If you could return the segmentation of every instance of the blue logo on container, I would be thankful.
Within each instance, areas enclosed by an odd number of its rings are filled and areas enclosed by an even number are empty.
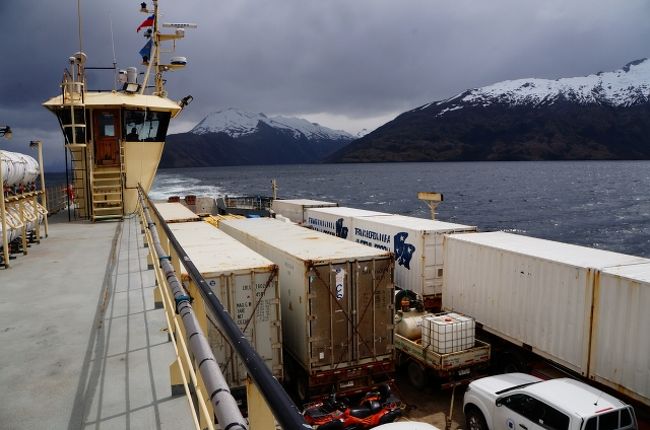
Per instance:
[[[341,238],[346,239],[348,235],[348,229],[347,227],[343,227],[343,223],[344,219],[343,218],[339,218],[336,222],[335,227],[336,233],[335,231],[335,236]]]
[[[413,255],[416,249],[414,245],[406,243],[406,238],[408,237],[408,233],[404,232],[398,232],[394,237],[394,250],[395,258],[398,264],[410,270],[410,262]]]

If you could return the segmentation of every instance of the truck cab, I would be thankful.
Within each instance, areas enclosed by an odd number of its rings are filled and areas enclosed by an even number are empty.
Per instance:
[[[464,411],[466,419],[466,427],[470,430],[624,430],[638,428],[636,418],[632,407],[613,397],[584,383],[568,378],[545,380],[522,373],[511,373],[478,379],[469,385],[464,396]]]

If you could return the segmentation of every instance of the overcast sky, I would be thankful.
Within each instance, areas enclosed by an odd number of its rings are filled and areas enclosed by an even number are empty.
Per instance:
[[[617,69],[630,61],[650,56],[650,3],[646,0],[393,0],[161,0],[162,22],[197,22],[197,30],[187,30],[187,37],[177,43],[176,54],[189,58],[185,70],[166,74],[170,97],[177,100],[190,93],[195,100],[172,125],[171,132],[187,131],[210,112],[230,107],[251,111],[303,117],[326,126],[355,133],[364,128],[372,130],[405,111],[435,100],[446,98],[464,90],[504,80],[529,77],[552,78],[575,76]],[[0,0],[2,53],[3,65],[0,77],[0,125],[9,124],[14,131],[13,141],[0,141],[0,148],[29,153],[27,143],[35,138],[45,141],[47,167],[63,166],[63,140],[55,117],[41,106],[42,102],[60,92],[59,84],[69,56],[79,50],[76,0]],[[146,16],[138,12],[140,0],[81,0],[83,50],[88,54],[88,66],[111,66],[113,62],[113,38],[118,67],[141,66],[138,52],[146,40],[134,30]],[[91,88],[112,89],[111,72],[93,72],[89,77]]]

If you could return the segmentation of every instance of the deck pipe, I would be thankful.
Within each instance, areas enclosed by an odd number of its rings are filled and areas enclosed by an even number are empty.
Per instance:
[[[283,429],[296,430],[300,429],[307,430],[313,428],[305,422],[303,415],[276,378],[272,374],[263,360],[258,354],[225,309],[219,300],[209,287],[206,281],[178,242],[167,224],[163,222],[161,226],[191,279],[198,285],[208,307],[214,315],[220,330],[242,359],[252,379],[262,394],[277,421]],[[144,191],[139,186],[139,191],[157,215],[158,219],[163,219]],[[153,234],[155,229],[150,228]]]
[[[176,302],[176,309],[183,321],[190,349],[196,361],[219,424],[220,428],[231,430],[248,430],[248,427],[220,369],[190,303],[190,299],[176,275],[173,267],[161,244],[156,230],[149,214],[147,206],[143,204],[142,197],[140,201],[144,210],[147,227],[150,231],[155,249],[160,261],[161,266]]]

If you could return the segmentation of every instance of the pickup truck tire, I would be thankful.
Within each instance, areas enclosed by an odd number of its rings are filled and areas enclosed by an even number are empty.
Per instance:
[[[415,388],[420,389],[424,388],[426,384],[426,369],[421,365],[415,361],[411,360],[408,364],[407,369],[408,376],[410,382]]]
[[[528,367],[526,362],[524,358],[519,354],[515,352],[507,352],[502,354],[499,360],[500,361],[499,372],[502,373],[512,373],[516,372],[527,373],[528,371]]]
[[[467,407],[465,411],[466,429],[469,430],[488,430],[488,428],[484,417],[481,411],[475,406],[470,404]]]

